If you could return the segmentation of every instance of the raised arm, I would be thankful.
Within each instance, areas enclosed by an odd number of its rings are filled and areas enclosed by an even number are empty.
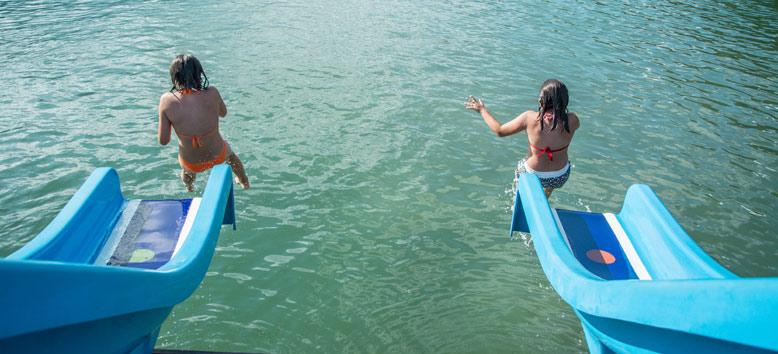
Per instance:
[[[527,126],[527,112],[523,113],[506,124],[502,124],[494,118],[491,114],[485,107],[483,103],[480,99],[476,100],[473,96],[469,96],[464,106],[468,109],[471,109],[479,113],[487,124],[498,136],[503,137],[512,135],[520,132],[526,130]]]

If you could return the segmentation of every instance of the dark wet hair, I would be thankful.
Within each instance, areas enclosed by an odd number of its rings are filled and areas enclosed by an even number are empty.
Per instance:
[[[558,125],[561,125],[565,131],[570,132],[567,113],[568,97],[568,92],[566,86],[561,82],[555,79],[549,79],[543,83],[539,98],[539,111],[538,118],[541,124],[541,129],[543,129],[544,121],[543,116],[549,112],[553,114],[553,122],[551,130],[556,129]]]
[[[190,54],[183,54],[178,56],[171,62],[169,70],[170,75],[173,85],[171,92],[175,90],[180,91],[189,89],[193,89],[198,91],[206,89],[209,85],[208,80],[198,59]]]

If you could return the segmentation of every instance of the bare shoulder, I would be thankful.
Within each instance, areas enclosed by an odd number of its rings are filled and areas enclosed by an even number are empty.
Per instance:
[[[537,116],[537,112],[531,110],[527,110],[527,111],[521,113],[517,118],[526,119],[524,120]]]
[[[219,91],[215,86],[211,85],[209,85],[205,90],[205,92],[212,93],[210,94],[215,94],[220,96],[220,92]]]
[[[164,93],[163,93],[160,98],[160,105],[165,104],[167,104],[172,101],[176,99],[172,92],[168,91]]]
[[[576,114],[571,112],[569,113],[568,114],[568,122],[571,128],[572,127],[574,131],[580,127],[580,120]]]
[[[528,110],[520,114],[518,118],[522,119],[526,124],[530,124],[532,122],[536,121],[537,115],[538,117],[538,112],[532,110]]]

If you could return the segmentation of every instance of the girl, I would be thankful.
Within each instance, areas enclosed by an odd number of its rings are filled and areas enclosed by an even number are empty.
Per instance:
[[[249,182],[241,161],[219,133],[219,118],[227,115],[227,108],[217,89],[210,85],[198,59],[191,55],[179,55],[172,61],[169,71],[173,85],[172,89],[161,96],[159,106],[158,142],[166,146],[171,140],[171,126],[175,129],[179,144],[179,162],[182,167],[181,178],[188,191],[193,192],[196,175],[226,161],[231,167],[236,177],[235,181],[245,189],[249,188]]]
[[[473,96],[469,96],[465,105],[467,109],[471,109],[479,113],[492,130],[500,137],[509,136],[526,130],[529,144],[527,154],[518,164],[515,174],[516,181],[521,173],[534,173],[539,177],[547,198],[551,195],[553,189],[563,187],[570,174],[570,164],[568,160],[568,147],[576,130],[580,127],[580,121],[575,114],[567,112],[568,94],[566,86],[561,82],[555,79],[550,79],[543,83],[539,98],[539,111],[526,111],[511,121],[503,125],[496,120],[488,111],[480,99],[476,100]]]

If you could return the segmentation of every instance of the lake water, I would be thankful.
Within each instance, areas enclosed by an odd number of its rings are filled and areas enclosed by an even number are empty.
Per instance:
[[[540,84],[551,76],[566,82],[571,94],[569,109],[583,120],[569,151],[574,167],[570,181],[550,198],[554,207],[617,213],[629,185],[639,182],[651,186],[694,240],[718,262],[743,277],[778,276],[778,83],[778,6],[775,1],[546,1],[272,1],[181,1],[0,1],[0,80],[6,89],[0,99],[0,257],[19,249],[45,227],[97,166],[115,167],[127,199],[186,198],[174,147],[156,143],[158,98],[171,86],[167,69],[174,55],[188,52],[199,57],[212,84],[220,89],[229,110],[220,130],[245,163],[253,188],[235,191],[239,230],[224,227],[210,268],[200,288],[174,311],[162,327],[158,348],[291,353],[558,353],[587,351],[579,320],[546,280],[528,236],[508,238],[514,163],[526,152],[526,135],[498,139],[477,114],[462,107],[469,93],[481,98],[502,123],[536,106]],[[195,185],[200,194],[208,176],[203,173]]]

